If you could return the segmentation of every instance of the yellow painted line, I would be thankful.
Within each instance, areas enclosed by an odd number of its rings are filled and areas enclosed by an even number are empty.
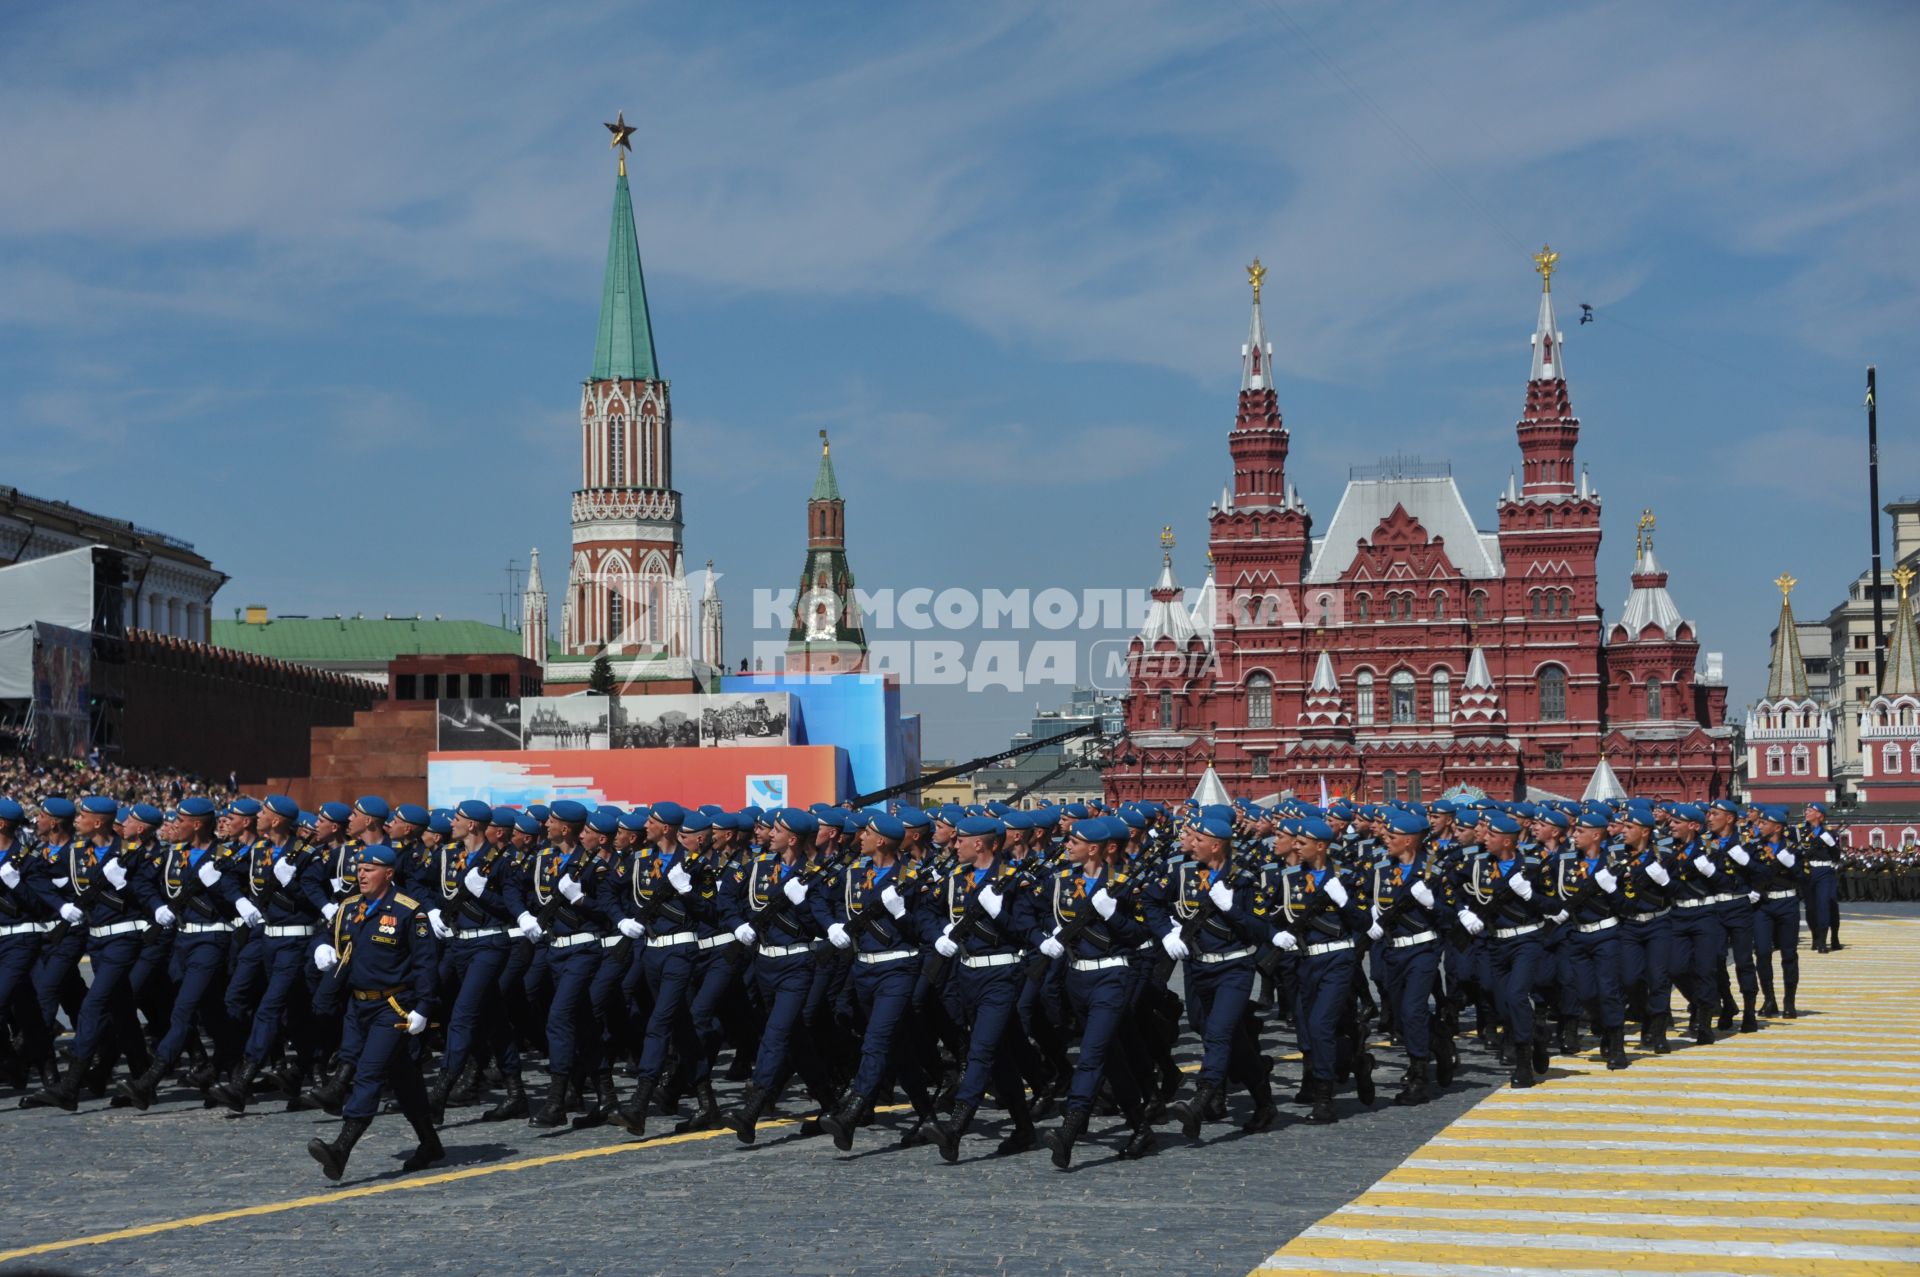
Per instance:
[[[1760,1258],[1637,1252],[1629,1248],[1601,1250],[1577,1247],[1517,1246],[1507,1242],[1448,1245],[1303,1236],[1288,1245],[1280,1255],[1288,1259],[1419,1263],[1444,1268],[1451,1265],[1495,1266],[1502,1271],[1533,1269],[1607,1270],[1664,1272],[1687,1271],[1722,1273],[1732,1270],[1758,1277],[1887,1277],[1899,1267],[1884,1262],[1839,1260],[1828,1258]],[[1257,1270],[1281,1273],[1291,1269]]]
[[[730,1129],[688,1133],[594,1147],[353,1187],[282,1201],[264,1203],[0,1251],[0,1264],[23,1258],[44,1255],[82,1247],[136,1239],[243,1219],[255,1218],[397,1192],[425,1189],[491,1176],[723,1137],[734,1137]],[[760,1132],[798,1125],[796,1118],[759,1122]]]
[[[1669,1200],[1650,1193],[1623,1194],[1617,1197],[1576,1198],[1563,1195],[1504,1193],[1483,1199],[1489,1210],[1521,1216],[1534,1211],[1589,1212],[1605,1218],[1627,1209],[1635,1213],[1669,1215],[1677,1219],[1731,1217],[1735,1218],[1786,1219],[1808,1218],[1859,1221],[1865,1226],[1889,1218],[1890,1206],[1878,1203],[1841,1203],[1793,1195],[1793,1200],[1766,1202]],[[1475,1199],[1442,1193],[1377,1188],[1366,1193],[1355,1202],[1372,1206],[1445,1208],[1462,1206]]]
[[[1495,1143],[1548,1138],[1575,1144],[1587,1140],[1632,1140],[1653,1153],[1661,1151],[1663,1143],[1751,1145],[1780,1140],[1788,1132],[1727,1127],[1667,1130],[1652,1122],[1624,1133],[1570,1118],[1560,1122],[1523,1127],[1490,1123],[1455,1124],[1445,1130],[1445,1138]],[[1874,1138],[1870,1145],[1877,1150],[1920,1153],[1920,1138]],[[1852,1144],[1848,1135],[1822,1127],[1821,1135],[1827,1142],[1843,1146]]]
[[[1730,1134],[1749,1133],[1758,1137],[1778,1138],[1808,1136],[1843,1141],[1852,1136],[1908,1141],[1920,1147],[1920,1126],[1878,1124],[1859,1120],[1853,1115],[1783,1114],[1777,1117],[1757,1118],[1715,1114],[1655,1113],[1640,1109],[1618,1108],[1604,1112],[1561,1108],[1544,1114],[1483,1106],[1447,1131],[1452,1135],[1497,1128],[1520,1130],[1510,1124],[1526,1120],[1540,1130],[1548,1124],[1568,1131],[1589,1131],[1603,1137],[1613,1127],[1650,1127],[1723,1131]]]
[[[1434,1167],[1415,1163],[1391,1170],[1381,1183],[1486,1184],[1549,1192],[1564,1187],[1669,1191],[1686,1181],[1677,1175],[1637,1174],[1633,1169],[1584,1165],[1516,1172],[1479,1168]],[[1825,1193],[1914,1193],[1915,1181],[1903,1178],[1838,1180],[1819,1176],[1816,1170],[1813,1174],[1767,1176],[1765,1190],[1819,1195]],[[1744,1187],[1746,1182],[1726,1177],[1702,1177],[1693,1186],[1707,1189]]]
[[[1770,1153],[1715,1154],[1707,1151],[1642,1148],[1595,1148],[1574,1138],[1551,1145],[1466,1141],[1455,1144],[1428,1144],[1420,1153],[1444,1160],[1563,1165],[1577,1158],[1582,1170],[1596,1171],[1615,1166],[1639,1167],[1653,1162],[1663,1166],[1712,1166],[1723,1163],[1750,1162],[1784,1170],[1851,1169],[1896,1172],[1920,1178],[1920,1163],[1913,1159],[1849,1154],[1842,1155],[1807,1152],[1789,1145]],[[1910,1189],[1916,1181],[1909,1178]]]
[[[1794,1227],[1789,1220],[1773,1225],[1747,1223],[1721,1225],[1699,1218],[1657,1223],[1632,1221],[1619,1223],[1597,1217],[1568,1222],[1551,1218],[1559,1209],[1523,1215],[1503,1208],[1470,1218],[1391,1217],[1343,1208],[1320,1222],[1347,1228],[1409,1228],[1461,1234],[1487,1233],[1570,1234],[1586,1237],[1661,1238],[1781,1244],[1809,1242],[1836,1245],[1910,1247],[1918,1240],[1911,1231],[1877,1230],[1865,1225],[1859,1228],[1808,1230]],[[1626,1208],[1638,1215],[1638,1205]]]

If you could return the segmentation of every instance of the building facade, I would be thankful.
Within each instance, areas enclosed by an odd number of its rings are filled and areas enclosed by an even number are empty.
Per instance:
[[[1253,306],[1235,421],[1227,439],[1233,474],[1210,511],[1209,573],[1194,602],[1184,598],[1168,544],[1146,624],[1130,647],[1125,737],[1106,776],[1110,796],[1184,799],[1210,762],[1235,794],[1328,794],[1429,800],[1445,793],[1581,795],[1604,760],[1630,789],[1659,796],[1701,798],[1725,793],[1733,766],[1717,657],[1698,672],[1698,633],[1673,602],[1644,519],[1635,571],[1618,622],[1605,621],[1596,569],[1602,502],[1575,458],[1581,424],[1572,409],[1550,290],[1556,256],[1544,250],[1535,260],[1543,281],[1523,410],[1515,427],[1520,463],[1496,509],[1494,531],[1478,528],[1447,467],[1402,457],[1355,469],[1323,535],[1285,468],[1291,438],[1280,411],[1259,296],[1264,268],[1252,266]]]

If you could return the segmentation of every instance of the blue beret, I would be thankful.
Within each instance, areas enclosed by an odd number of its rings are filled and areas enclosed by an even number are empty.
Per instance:
[[[1218,816],[1203,816],[1197,823],[1197,830],[1205,836],[1217,839],[1231,841],[1233,830],[1231,820]]]
[[[1106,841],[1110,836],[1105,818],[1088,817],[1075,821],[1071,827],[1070,837],[1088,842],[1097,843]]]
[[[1768,804],[1761,807],[1761,818],[1776,823],[1784,825],[1790,823],[1790,819],[1787,806],[1780,804]]]
[[[514,828],[519,832],[534,836],[538,836],[542,831],[544,823],[529,810],[518,813],[514,822]]]
[[[700,832],[708,830],[713,826],[713,818],[702,810],[695,810],[686,813],[680,824],[682,832]]]
[[[427,825],[429,831],[445,836],[450,836],[452,832],[451,820],[445,815],[440,813],[430,813]]]
[[[1728,799],[1723,798],[1714,800],[1706,805],[1708,810],[1717,810],[1738,815],[1740,810],[1737,804]]]
[[[228,806],[227,813],[245,818],[251,818],[257,815],[262,808],[260,801],[247,796],[243,796],[233,800]]]
[[[359,854],[360,863],[382,865],[391,868],[397,864],[397,854],[392,847],[382,844],[374,844],[362,848]]]
[[[1302,819],[1298,822],[1300,835],[1314,841],[1329,843],[1336,841],[1337,836],[1331,826],[1322,818],[1315,817]]]
[[[550,813],[550,809],[547,804],[539,803],[528,804],[525,811],[544,825]]]
[[[644,832],[645,827],[648,816],[645,808],[638,808],[622,813],[618,820],[618,827],[634,832]]]
[[[399,820],[411,824],[423,826],[427,824],[430,818],[430,814],[426,808],[418,804],[404,803],[393,809],[393,817]]]
[[[117,803],[115,808],[114,823],[123,823],[127,818],[129,813],[129,809],[127,805]]]
[[[164,822],[164,815],[158,807],[150,803],[141,802],[133,804],[129,810],[131,817],[146,824],[157,825]],[[0,819],[6,818],[4,812],[0,810]]]
[[[1089,811],[1085,803],[1076,802],[1065,805],[1064,812],[1069,818],[1076,820],[1084,819],[1089,815]]]
[[[1683,803],[1674,806],[1671,813],[1673,818],[1695,824],[1705,824],[1705,810],[1698,804]]]
[[[317,829],[318,815],[312,811],[302,810],[297,819],[297,824],[300,829],[311,832]]]
[[[1550,809],[1542,809],[1538,818],[1542,822],[1564,831],[1569,828],[1571,823],[1567,815],[1561,811]]]
[[[663,801],[652,804],[650,810],[650,817],[666,825],[679,825],[687,818],[686,809],[679,804],[671,801]]]
[[[1004,832],[1004,828],[1000,821],[990,816],[977,815],[964,817],[956,827],[959,834],[965,836],[989,836],[998,835]]]
[[[1329,806],[1327,813],[1330,817],[1344,821],[1351,821],[1354,814],[1353,808],[1344,801],[1337,801]]]
[[[336,824],[345,825],[352,813],[352,809],[347,804],[337,801],[328,801],[320,804],[317,810],[319,816]]]
[[[1519,834],[1521,827],[1519,821],[1513,816],[1504,812],[1492,811],[1487,814],[1484,822],[1492,832],[1506,834]]]
[[[515,827],[519,813],[512,807],[503,805],[490,808],[485,819],[489,825],[505,828]],[[435,815],[447,820],[450,828],[451,822],[451,814],[436,812]]]
[[[746,816],[753,825],[771,824],[771,816],[758,806],[750,805],[740,810],[739,815]]]
[[[875,813],[868,823],[868,828],[884,838],[895,842],[905,837],[905,825],[898,817],[884,813]]]
[[[773,823],[798,835],[807,836],[817,833],[820,822],[819,818],[809,811],[795,807],[786,807],[777,810],[774,814]]]
[[[818,826],[837,829],[844,829],[848,827],[849,821],[849,814],[833,807],[827,806],[813,813],[816,819]]]
[[[460,802],[455,809],[456,814],[470,820],[485,823],[491,823],[494,816],[494,808],[483,800],[475,799],[468,799]]]
[[[550,817],[567,824],[585,824],[588,813],[584,805],[576,801],[563,799],[553,802],[549,809]]]
[[[16,801],[9,798],[0,798],[0,821],[18,823],[23,821],[25,817],[24,808]]]
[[[1148,817],[1137,808],[1124,807],[1117,813],[1117,819],[1121,821],[1129,831],[1143,829],[1147,826]]]
[[[1443,798],[1436,801],[1429,805],[1430,813],[1437,815],[1455,815],[1458,807],[1451,801]]]
[[[1644,828],[1653,828],[1656,823],[1656,817],[1650,808],[1644,808],[1629,806],[1622,816],[1622,822]]]
[[[1419,811],[1394,811],[1387,816],[1386,821],[1389,829],[1400,834],[1421,834],[1427,832],[1429,825],[1427,818]]]
[[[1576,824],[1586,828],[1606,829],[1611,822],[1608,813],[1601,809],[1589,808],[1581,811],[1576,819]]]
[[[80,800],[79,810],[98,815],[115,816],[118,812],[118,803],[114,799],[99,795],[87,795]]]
[[[1828,812],[1827,803],[1817,801],[1806,804],[1807,809],[1818,813],[1824,817]]]
[[[289,820],[297,820],[300,814],[300,809],[296,801],[287,795],[277,794],[264,799],[263,805],[266,809]]]
[[[899,814],[899,818],[905,828],[930,828],[932,824],[932,819],[927,812],[917,807],[906,807]]]
[[[391,816],[391,809],[384,799],[376,795],[363,795],[357,799],[353,805],[355,810],[377,821],[385,821]]]
[[[589,815],[586,823],[589,828],[606,835],[611,835],[617,831],[621,813],[618,809],[603,806],[597,808]]]
[[[197,818],[209,817],[215,814],[216,808],[212,801],[202,796],[193,796],[183,799],[179,806],[179,812],[182,817]]]

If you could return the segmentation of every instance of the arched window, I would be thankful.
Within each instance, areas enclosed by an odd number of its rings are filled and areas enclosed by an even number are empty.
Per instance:
[[[1383,799],[1387,802],[1393,802],[1399,798],[1398,787],[1398,778],[1396,773],[1390,770],[1383,773]]]
[[[625,419],[621,416],[612,416],[608,422],[610,474],[611,483],[618,486],[625,486],[628,482],[625,467],[626,458]]]
[[[1784,747],[1776,745],[1768,748],[1766,752],[1766,775],[1785,775],[1786,757]]]
[[[1363,622],[1370,619],[1370,596],[1362,591],[1355,596],[1356,619]]]
[[[1920,743],[1917,743],[1912,746],[1911,753],[1911,762],[1910,771],[1916,774],[1920,774]]]
[[[1368,671],[1361,671],[1356,678],[1356,722],[1360,725],[1371,726],[1374,721],[1374,675]]]
[[[1884,830],[1876,827],[1869,832],[1868,839],[1868,846],[1874,848],[1884,848],[1885,844]]]
[[[1431,596],[1431,609],[1432,619],[1436,621],[1444,621],[1447,616],[1447,604],[1444,592],[1435,591]]]
[[[1173,728],[1174,722],[1173,693],[1163,691],[1159,698],[1159,714],[1160,726],[1164,728]]]
[[[1801,744],[1793,747],[1791,754],[1793,775],[1807,775],[1811,773],[1811,752],[1808,746]]]
[[[1540,617],[1543,611],[1542,592],[1538,590],[1531,590],[1529,594],[1530,615],[1534,617]]]
[[[1434,671],[1432,675],[1432,689],[1433,721],[1437,723],[1446,723],[1450,718],[1450,672],[1443,668]]]
[[[1419,771],[1409,771],[1405,776],[1406,788],[1405,798],[1410,802],[1420,802],[1422,797],[1421,790],[1421,777]]]
[[[1328,593],[1323,593],[1318,596],[1318,624],[1324,626],[1329,623],[1331,616],[1332,595]]]
[[[625,623],[625,606],[623,596],[616,590],[610,590],[608,600],[608,621],[610,638],[615,643],[622,643]]]
[[[1415,680],[1411,671],[1399,670],[1391,676],[1391,720],[1394,725],[1411,724],[1415,721]]]
[[[1883,773],[1889,775],[1901,774],[1902,769],[1902,749],[1897,743],[1888,742],[1883,748]]]
[[[1264,672],[1255,672],[1247,678],[1247,718],[1249,727],[1269,727],[1272,723],[1272,678]]]
[[[1476,621],[1485,621],[1487,617],[1487,595],[1484,591],[1476,590],[1471,596],[1471,609],[1472,619]]]
[[[1662,683],[1656,678],[1650,678],[1647,685],[1647,715],[1650,720],[1660,720],[1663,716],[1663,706]]]
[[[1556,665],[1548,665],[1541,669],[1538,675],[1542,721],[1564,721],[1567,716],[1566,694],[1567,690],[1565,669]]]

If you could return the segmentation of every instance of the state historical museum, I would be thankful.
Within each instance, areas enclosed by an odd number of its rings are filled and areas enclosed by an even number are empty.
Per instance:
[[[1698,673],[1699,636],[1674,603],[1653,550],[1651,513],[1641,517],[1634,570],[1618,615],[1604,616],[1596,572],[1603,503],[1575,458],[1579,427],[1569,396],[1550,290],[1555,253],[1534,258],[1543,283],[1524,408],[1516,427],[1521,466],[1496,507],[1496,532],[1479,529],[1447,466],[1394,461],[1355,470],[1323,534],[1285,471],[1290,438],[1278,405],[1260,307],[1261,266],[1252,266],[1253,304],[1236,419],[1228,439],[1233,478],[1210,511],[1209,577],[1189,603],[1166,553],[1147,622],[1129,646],[1126,731],[1105,778],[1111,799],[1185,799],[1210,762],[1233,794],[1425,800],[1462,792],[1501,798],[1643,795],[1698,800],[1727,793],[1734,754],[1718,653]]]

